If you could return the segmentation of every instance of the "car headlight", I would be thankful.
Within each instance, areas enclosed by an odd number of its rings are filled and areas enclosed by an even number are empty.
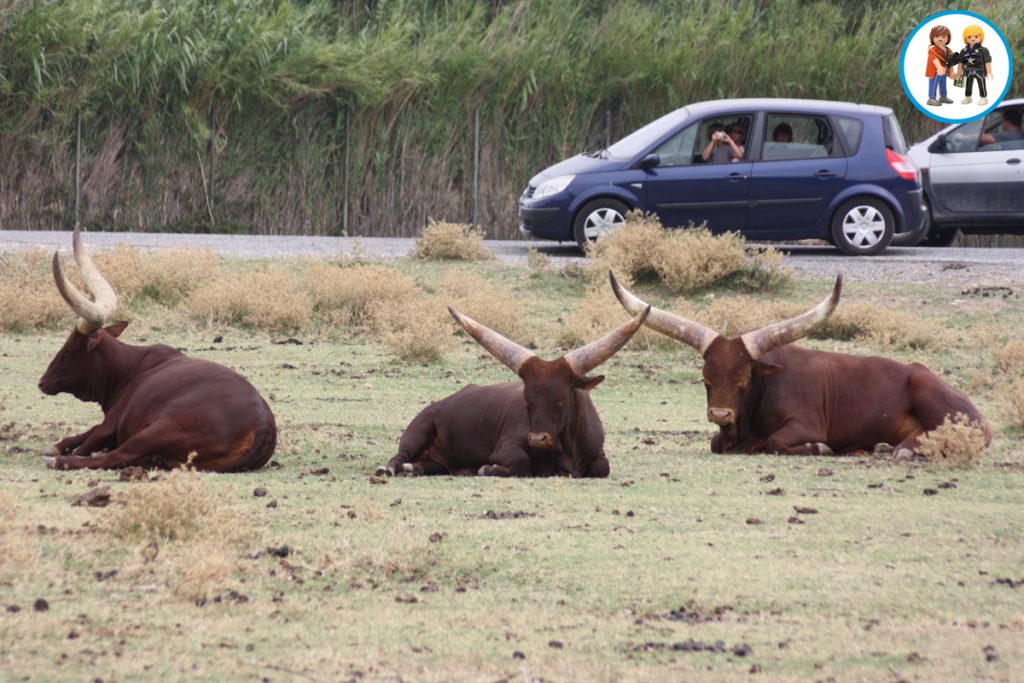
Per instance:
[[[564,190],[576,176],[572,175],[564,175],[548,180],[540,184],[534,193],[533,198],[536,199],[555,194]]]

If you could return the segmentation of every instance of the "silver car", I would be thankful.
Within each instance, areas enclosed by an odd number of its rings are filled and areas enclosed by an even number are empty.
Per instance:
[[[950,246],[961,232],[965,234],[1024,234],[1024,131],[1021,126],[1021,119],[1024,114],[1024,99],[1006,100],[983,118],[950,126],[933,136],[910,147],[908,154],[921,170],[930,226],[921,244],[931,246]]]

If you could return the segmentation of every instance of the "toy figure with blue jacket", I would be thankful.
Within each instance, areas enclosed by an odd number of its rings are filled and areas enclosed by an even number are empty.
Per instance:
[[[968,104],[972,102],[972,89],[973,81],[977,81],[980,98],[977,103],[982,106],[988,103],[987,96],[986,79],[993,79],[990,53],[982,44],[984,37],[984,31],[979,25],[973,24],[966,27],[963,32],[963,39],[966,44],[964,48],[950,57],[949,66],[958,65],[957,79],[963,77],[966,81],[965,97],[960,104]]]

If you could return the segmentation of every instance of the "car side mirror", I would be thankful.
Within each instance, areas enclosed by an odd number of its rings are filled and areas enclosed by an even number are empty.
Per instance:
[[[930,145],[928,148],[928,153],[944,153],[947,148],[947,138],[945,134],[940,134]]]
[[[661,162],[659,155],[653,153],[647,155],[636,164],[636,167],[640,169],[650,169],[659,166]]]

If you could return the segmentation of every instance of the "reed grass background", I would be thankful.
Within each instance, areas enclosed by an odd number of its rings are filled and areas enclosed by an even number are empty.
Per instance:
[[[343,2],[339,0],[187,0],[167,4],[148,0],[60,0],[48,2],[0,1],[0,223],[0,227],[45,229],[68,225],[74,218],[76,126],[82,119],[81,220],[92,228],[297,234],[418,235],[429,219],[467,223],[472,215],[474,117],[480,112],[479,223],[494,239],[516,235],[514,203],[529,177],[554,161],[614,139],[670,110],[694,101],[734,97],[805,97],[866,102],[894,107],[909,139],[919,139],[938,127],[908,104],[899,85],[898,58],[907,33],[937,8],[931,2],[669,1],[406,0],[399,2]],[[1015,54],[1021,54],[1024,13],[1015,1],[966,2],[962,9],[980,12],[1001,27]],[[1021,92],[1018,75],[1010,92]]]

